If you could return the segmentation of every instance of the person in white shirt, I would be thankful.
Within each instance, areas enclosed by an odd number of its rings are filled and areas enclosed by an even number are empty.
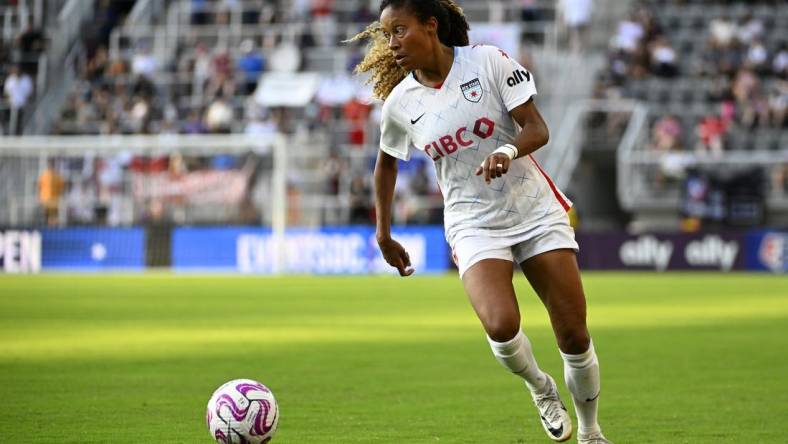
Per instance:
[[[10,71],[8,76],[5,80],[4,85],[4,93],[9,104],[12,109],[19,109],[24,107],[33,91],[33,85],[30,76],[20,71],[19,67],[13,66]]]
[[[598,360],[586,326],[586,304],[576,259],[577,244],[566,214],[571,205],[530,154],[548,142],[548,130],[533,100],[536,90],[533,75],[498,47],[479,45],[468,46],[468,22],[454,0],[382,0],[379,20],[350,40],[372,39],[368,52],[355,71],[370,72],[375,94],[383,100],[380,148],[375,169],[376,238],[385,260],[405,277],[413,274],[408,253],[391,235],[392,204],[397,175],[397,160],[409,160],[412,154],[420,151],[432,160],[444,200],[444,218],[446,238],[453,251],[466,292],[486,332],[494,355],[505,367],[523,379],[532,396],[547,436],[556,441],[565,441],[572,436],[572,422],[558,394],[555,381],[538,367],[529,341],[520,327],[520,315],[513,284],[513,261],[518,264],[548,310],[564,364],[565,378],[578,414],[578,442],[582,444],[608,444],[596,419],[600,385]]]
[[[12,66],[9,73],[4,82],[3,89],[3,93],[8,104],[11,110],[11,113],[8,124],[8,132],[12,134],[17,134],[20,130],[21,124],[23,120],[23,109],[33,92],[33,84],[29,75],[21,71],[19,66]]]
[[[582,49],[584,31],[590,22],[593,8],[593,0],[560,0],[559,5],[564,24],[567,28],[569,32],[570,44],[570,48],[576,52]]]

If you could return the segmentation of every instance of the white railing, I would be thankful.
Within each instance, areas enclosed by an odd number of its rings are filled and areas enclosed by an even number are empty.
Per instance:
[[[623,208],[634,212],[660,210],[679,211],[681,204],[681,191],[676,184],[670,188],[660,187],[652,180],[654,172],[662,170],[667,161],[684,169],[699,167],[719,172],[741,170],[753,167],[763,168],[767,178],[771,177],[774,170],[788,166],[788,147],[779,151],[759,150],[750,151],[742,150],[726,151],[721,157],[692,151],[681,153],[661,153],[647,150],[645,144],[640,141],[632,146],[633,149],[620,152],[618,158],[618,195]],[[766,206],[769,210],[783,212],[788,211],[788,195],[781,188],[773,188],[767,185]]]
[[[757,147],[752,151],[737,149],[727,150],[718,155],[696,151],[660,152],[649,149],[649,127],[644,124],[637,128],[631,127],[632,131],[627,130],[617,152],[617,167],[618,197],[623,208],[631,212],[666,211],[678,213],[681,206],[681,196],[680,181],[674,181],[670,184],[659,184],[654,179],[656,173],[668,168],[672,171],[683,171],[692,168],[699,167],[719,172],[741,170],[751,167],[762,167],[768,179],[778,169],[785,168],[788,163],[788,146],[784,146],[778,151],[772,151],[763,147]],[[768,210],[783,212],[788,211],[788,195],[779,187],[772,187],[766,184],[766,206]],[[645,114],[642,119],[647,122]]]
[[[560,125],[559,130],[555,132],[555,140],[545,151],[545,156],[542,160],[545,169],[553,178],[559,188],[567,189],[573,172],[579,160],[586,142],[586,119],[591,112],[615,113],[630,114],[625,134],[617,148],[618,152],[628,150],[635,141],[634,137],[646,126],[647,108],[635,101],[627,100],[608,101],[602,100],[583,100],[574,103],[568,107],[565,117]]]

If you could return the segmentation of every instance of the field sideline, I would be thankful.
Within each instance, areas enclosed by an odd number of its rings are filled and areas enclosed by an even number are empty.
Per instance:
[[[208,277],[157,274],[85,276],[64,275],[0,276],[0,394],[7,411],[0,419],[0,443],[212,443],[203,416],[210,392],[229,379],[245,377],[260,380],[273,389],[281,408],[280,428],[272,444],[433,443],[492,444],[549,443],[522,384],[495,361],[456,276],[418,277]],[[618,443],[784,443],[788,429],[788,278],[763,274],[584,273],[584,281],[589,301],[589,322],[602,366],[601,422],[609,438]],[[522,276],[516,279],[524,325],[542,367],[558,379],[565,400],[570,399],[562,381],[562,366],[544,310]]]

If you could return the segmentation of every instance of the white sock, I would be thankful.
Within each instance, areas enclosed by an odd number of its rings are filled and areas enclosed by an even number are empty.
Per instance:
[[[600,391],[600,381],[598,360],[592,342],[591,342],[587,351],[581,354],[573,355],[561,352],[564,363],[565,380],[573,399],[578,420],[578,434],[586,434],[596,432],[600,430],[597,420],[597,404]]]
[[[528,339],[525,335],[522,330],[519,330],[515,337],[508,341],[504,342],[496,342],[488,336],[488,340],[492,349],[494,355],[501,364],[512,372],[523,378],[529,389],[533,392],[541,392],[546,386],[547,379],[544,373],[539,369],[532,351],[531,345]]]

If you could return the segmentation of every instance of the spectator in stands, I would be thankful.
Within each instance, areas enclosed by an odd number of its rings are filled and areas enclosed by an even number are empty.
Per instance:
[[[334,45],[339,39],[337,37],[337,23],[334,11],[334,0],[312,0],[311,7],[313,33],[318,45],[326,47]]]
[[[746,50],[746,54],[744,58],[745,62],[745,65],[749,67],[759,74],[765,74],[768,69],[768,53],[761,39],[759,38],[754,38],[749,44]]]
[[[194,57],[188,69],[192,72],[192,95],[202,95],[208,80],[212,74],[212,58],[209,50],[203,42],[198,41],[195,46],[195,50]]]
[[[33,92],[33,84],[32,80],[28,74],[22,72],[19,65],[15,65],[11,67],[9,74],[4,81],[3,92],[11,111],[11,116],[9,124],[9,133],[16,134],[20,131],[23,120],[23,108],[27,103]]]
[[[719,102],[720,116],[725,124],[728,125],[732,124],[736,118],[736,108],[735,103],[728,92]]]
[[[569,48],[574,52],[579,52],[582,48],[582,43],[584,32],[591,20],[593,4],[593,0],[561,0],[559,3],[564,25],[568,31],[569,43]]]
[[[368,174],[354,174],[350,183],[350,224],[368,224],[372,223],[371,189],[367,179]]]
[[[541,11],[540,6],[538,0],[519,0],[521,7],[520,9],[521,13],[520,15],[523,22],[536,22],[541,20]]]
[[[99,45],[93,57],[89,59],[85,66],[84,73],[84,78],[91,83],[95,83],[102,82],[109,66],[109,57],[107,49],[105,45]]]
[[[209,131],[213,133],[227,133],[231,132],[231,126],[233,122],[233,109],[225,97],[219,96],[209,105],[205,112],[204,121]]]
[[[650,7],[640,4],[635,11],[635,17],[642,27],[643,33],[641,40],[647,43],[652,41],[663,34],[662,29],[659,23]]]
[[[629,77],[632,79],[641,79],[647,77],[650,71],[651,61],[651,56],[646,45],[644,44],[638,44],[636,48],[630,56],[630,64]]]
[[[242,76],[243,82],[243,93],[247,95],[251,94],[255,89],[261,74],[265,69],[265,60],[262,55],[255,47],[254,41],[250,39],[246,39],[241,43],[240,47],[242,54],[237,63],[238,69]]]
[[[113,28],[117,25],[120,20],[122,15],[130,9],[133,2],[129,1],[107,0],[100,0],[97,5],[91,26],[82,27],[83,29],[94,34],[90,37],[86,44],[89,53],[92,54],[95,48],[99,44],[106,44],[108,41]]]
[[[276,22],[279,12],[279,2],[275,0],[258,0],[257,5],[252,5],[252,7],[244,6],[242,14],[242,23],[245,24],[259,25],[272,24]]]
[[[95,188],[89,179],[77,177],[77,179],[71,182],[68,193],[65,197],[65,204],[67,209],[68,223],[88,224],[93,222],[95,201]]]
[[[119,226],[123,221],[123,202],[124,170],[131,160],[131,156],[127,154],[119,154],[112,157],[100,159],[97,166],[98,180],[98,202],[105,220],[101,221],[111,226]]]
[[[784,80],[788,80],[788,45],[784,41],[780,46],[772,61],[772,71],[774,75]]]
[[[29,17],[26,21],[24,29],[17,37],[15,43],[20,52],[23,57],[28,54],[31,54],[36,56],[44,50],[46,45],[45,35],[41,29],[35,28],[32,20]]]
[[[608,60],[610,78],[611,85],[621,85],[625,83],[628,78],[629,70],[630,69],[627,55],[623,49],[617,49],[609,53]]]
[[[698,140],[695,149],[697,153],[704,154],[708,153],[717,158],[722,155],[724,144],[724,136],[727,130],[727,126],[721,117],[714,115],[708,115],[700,120],[696,129]]]
[[[115,79],[121,76],[126,75],[129,71],[126,61],[121,58],[115,58],[110,61],[105,74],[109,79]]]
[[[195,25],[204,25],[210,23],[209,5],[209,0],[191,0],[190,6],[191,8],[191,23]]]
[[[250,135],[254,135],[261,139],[266,139],[278,133],[278,127],[276,121],[274,120],[271,112],[266,109],[255,109],[247,113],[247,123],[243,133]],[[266,151],[269,151],[268,145],[266,143]]]
[[[370,6],[370,2],[363,0],[359,0],[356,8],[352,14],[352,21],[355,23],[367,24],[378,19],[375,14],[371,11]]]
[[[71,129],[76,126],[77,117],[78,99],[76,94],[72,94],[67,97],[65,105],[61,111],[59,121],[55,123],[55,129],[52,133],[59,135],[71,133]]]
[[[149,133],[149,126],[151,118],[151,106],[149,102],[145,97],[139,96],[135,96],[132,100],[128,116],[127,128],[133,133]]]
[[[768,120],[768,105],[765,99],[761,93],[760,85],[760,81],[755,73],[752,69],[746,67],[739,70],[733,82],[732,91],[739,113],[742,124],[749,128],[753,128],[758,124],[765,125]]]
[[[15,43],[15,48],[17,51],[17,58],[20,60],[21,70],[35,76],[38,69],[38,61],[40,54],[44,51],[46,44],[45,37],[43,31],[34,27],[32,20],[28,18],[25,24],[24,30],[17,36]]]
[[[232,11],[240,9],[240,3],[235,0],[222,0],[215,3],[214,24],[218,26],[226,26],[230,24]]]
[[[788,107],[788,80],[778,80],[773,85],[769,93],[768,100],[771,125],[776,128],[785,128],[788,123],[786,119],[786,111]]]
[[[714,76],[710,81],[708,89],[706,91],[706,101],[709,103],[713,103],[725,100],[732,100],[733,98],[731,90],[731,83],[727,76]]]
[[[637,19],[633,13],[628,19],[619,22],[617,33],[613,41],[614,48],[620,49],[627,53],[631,53],[635,51],[645,33],[643,26]]]
[[[761,39],[764,31],[764,26],[762,21],[754,16],[750,13],[749,13],[743,17],[742,17],[736,30],[736,37],[740,43],[746,46],[758,39]]]
[[[772,171],[771,178],[771,183],[772,189],[775,193],[779,195],[783,195],[788,192],[788,163],[785,163],[781,165],[776,165]]]
[[[147,43],[139,45],[132,59],[131,70],[133,74],[146,77],[152,79],[159,68],[157,60],[151,52],[149,45]]]
[[[678,73],[677,64],[677,56],[675,50],[664,36],[659,36],[654,42],[650,44],[650,59],[653,73],[657,76],[664,77],[674,77]]]
[[[674,115],[668,114],[656,121],[652,130],[651,149],[661,152],[667,152],[680,149],[682,132],[681,124]]]
[[[50,226],[54,226],[58,224],[58,220],[60,200],[64,189],[64,181],[56,169],[56,163],[54,159],[48,159],[47,163],[47,167],[41,174],[38,179],[39,195],[39,202],[44,212],[46,223]]]
[[[348,61],[346,67],[347,72],[352,72],[355,66],[363,60],[364,56],[364,51],[361,46],[357,43],[352,43],[348,45],[350,53],[348,57]]]
[[[211,64],[211,71],[205,93],[208,99],[220,96],[228,98],[235,96],[235,88],[233,63],[227,48],[220,47],[215,49]]]
[[[733,76],[742,63],[742,55],[740,50],[735,45],[723,46],[715,45],[710,42],[708,49],[703,55],[703,65],[700,70],[700,74],[715,76],[720,75]]]
[[[348,123],[349,127],[348,143],[360,147],[366,142],[366,126],[367,120],[370,110],[370,105],[360,100],[354,96],[342,106],[344,120]]]
[[[302,194],[296,180],[288,179],[286,190],[287,200],[287,220],[286,222],[288,226],[301,225],[301,198]]]
[[[323,172],[326,178],[325,190],[327,194],[334,196],[339,195],[340,189],[340,182],[342,178],[346,173],[347,169],[347,163],[345,160],[341,159],[337,151],[339,150],[332,149],[323,165]]]
[[[734,39],[736,36],[736,24],[727,16],[721,16],[723,17],[716,18],[711,21],[709,25],[710,43],[714,48],[728,48],[734,43]]]
[[[204,134],[209,132],[208,129],[203,120],[199,109],[193,109],[189,112],[188,116],[181,129],[181,133],[186,134]]]

